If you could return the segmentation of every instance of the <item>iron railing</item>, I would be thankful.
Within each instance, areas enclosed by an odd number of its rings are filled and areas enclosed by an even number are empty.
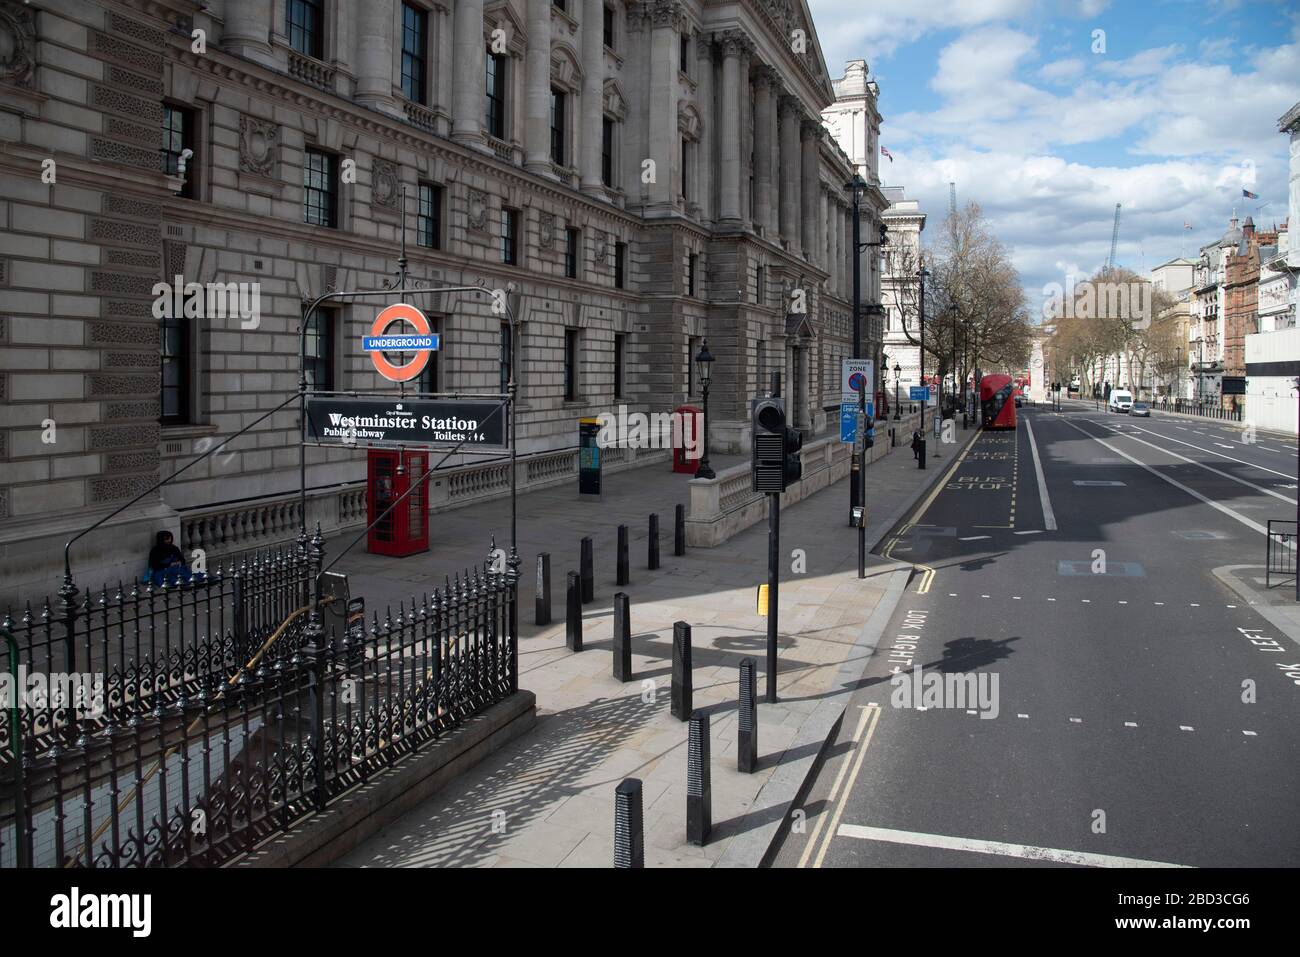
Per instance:
[[[1279,577],[1280,583],[1295,580],[1297,572],[1297,522],[1293,520],[1268,520],[1266,539],[1266,588],[1273,588],[1272,577]]]
[[[1158,401],[1149,403],[1154,410],[1161,411],[1170,411],[1183,414],[1230,421],[1242,421],[1242,409],[1225,409],[1217,402],[1176,399],[1162,403]]]
[[[177,604],[191,610],[184,616],[130,601],[126,628],[115,611],[96,633],[106,650],[92,655],[94,643],[64,642],[57,615],[3,626],[39,650],[35,658],[20,649],[20,662],[107,666],[102,710],[89,716],[73,702],[35,710],[23,706],[17,748],[8,730],[0,743],[0,854],[0,866],[214,866],[227,862],[312,814],[370,776],[517,690],[517,572],[483,566],[382,618],[324,598],[316,614],[298,602],[324,554],[318,534],[307,553],[266,560],[272,572],[238,574],[238,589],[210,580],[188,588],[197,597]],[[198,610],[205,630],[168,643],[172,619],[194,623]],[[217,615],[217,595],[239,597],[236,607]]]

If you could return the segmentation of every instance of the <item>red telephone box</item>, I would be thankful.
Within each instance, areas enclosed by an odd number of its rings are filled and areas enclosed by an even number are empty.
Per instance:
[[[428,482],[419,482],[428,470],[428,451],[372,449],[368,453],[368,480],[367,487],[368,523],[374,523],[368,533],[367,550],[373,553],[401,557],[428,550]],[[418,482],[418,487],[379,522],[374,522],[393,502]]]
[[[675,421],[680,423],[680,432],[675,429],[673,437],[672,462],[672,471],[694,475],[697,472],[703,451],[699,444],[703,441],[701,409],[690,406],[681,406],[674,410]],[[695,458],[688,457],[687,446],[695,449]]]

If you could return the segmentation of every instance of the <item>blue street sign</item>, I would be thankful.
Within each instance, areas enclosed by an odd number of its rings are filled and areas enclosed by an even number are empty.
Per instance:
[[[840,441],[844,443],[855,443],[857,439],[857,421],[859,409],[856,403],[842,403],[841,408],[840,435]],[[867,402],[865,416],[868,423],[868,435],[874,437],[874,430],[870,428],[870,423],[874,422],[874,402]]]
[[[928,386],[909,386],[909,400],[914,401],[923,402],[928,401],[929,395],[929,390]]]
[[[440,336],[436,334],[426,335],[415,334],[413,335],[397,335],[363,336],[363,351],[374,352],[397,352],[421,350],[439,350]]]

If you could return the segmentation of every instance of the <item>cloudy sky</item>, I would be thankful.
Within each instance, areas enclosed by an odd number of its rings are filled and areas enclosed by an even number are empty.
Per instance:
[[[1265,226],[1286,220],[1288,140],[1277,131],[1277,119],[1300,99],[1300,0],[808,0],[832,75],[840,75],[845,60],[863,56],[881,87],[882,143],[895,157],[879,161],[884,184],[902,186],[930,213],[926,231],[940,228],[948,206],[948,181],[956,180],[958,203],[978,201],[1013,255],[1036,308],[1045,282],[1063,282],[1067,270],[1088,274],[1103,264],[1109,252],[1115,203],[1123,204],[1117,261],[1140,273],[1221,236],[1234,209]],[[1242,187],[1260,195],[1258,201],[1242,198]]]

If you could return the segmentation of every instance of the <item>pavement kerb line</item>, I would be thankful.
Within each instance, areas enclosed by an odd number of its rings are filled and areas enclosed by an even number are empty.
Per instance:
[[[1294,643],[1300,647],[1300,619],[1295,619],[1287,615],[1280,608],[1260,602],[1249,606],[1257,612]],[[1212,569],[1212,574],[1238,595],[1247,600],[1255,599],[1259,593],[1239,578],[1236,573],[1245,569],[1262,569],[1263,565],[1228,565]]]
[[[812,864],[813,868],[821,868],[826,854],[833,839],[836,835],[847,803],[842,799],[852,789],[861,770],[882,710],[879,706],[867,706],[864,710],[864,715],[870,715],[870,723],[864,737],[856,743],[852,770],[847,778],[845,790],[833,804],[834,808],[823,842]]]

